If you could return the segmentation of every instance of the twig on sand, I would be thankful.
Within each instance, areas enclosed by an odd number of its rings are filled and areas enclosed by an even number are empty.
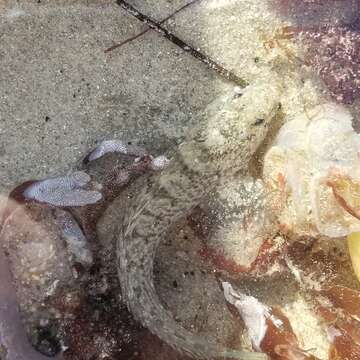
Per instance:
[[[124,41],[114,45],[108,48],[104,51],[105,53],[109,52],[126,44],[140,37],[146,33],[152,28],[148,27],[147,28],[136,35],[133,36]],[[159,24],[163,24],[164,23],[168,20],[173,17],[180,12],[185,9],[199,1],[200,0],[193,0],[178,9],[159,22]]]
[[[179,38],[147,16],[141,13],[130,4],[123,0],[117,0],[117,4],[127,11],[132,15],[145,24],[150,28],[154,30],[173,43],[179,47],[184,51],[190,54],[205,64],[211,69],[215,71],[220,75],[230,81],[241,87],[247,87],[247,82],[239,77],[216,62]]]

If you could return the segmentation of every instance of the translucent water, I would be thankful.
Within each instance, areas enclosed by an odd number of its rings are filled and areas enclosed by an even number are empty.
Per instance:
[[[359,0],[266,0],[128,1],[111,2],[57,1],[20,2],[6,1],[0,4],[0,64],[0,182],[1,247],[0,306],[0,359],[9,360],[54,356],[75,360],[105,359],[148,360],[227,358],[250,359],[359,359],[360,189],[359,177],[360,53]],[[80,189],[59,184],[53,179],[72,179],[72,173],[82,174]]]

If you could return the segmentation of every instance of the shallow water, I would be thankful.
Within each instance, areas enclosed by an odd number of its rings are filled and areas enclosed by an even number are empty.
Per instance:
[[[6,252],[16,288],[22,323],[33,346],[47,356],[54,356],[62,347],[64,358],[77,360],[104,359],[189,359],[142,326],[127,309],[120,290],[115,257],[115,240],[120,220],[155,171],[144,158],[134,171],[134,159],[125,154],[109,154],[85,166],[80,160],[102,140],[117,139],[143,147],[154,156],[165,154],[170,158],[178,151],[180,143],[188,144],[193,134],[187,135],[200,123],[208,158],[204,163],[215,166],[220,174],[190,211],[184,211],[169,229],[156,252],[154,279],[157,294],[178,325],[221,347],[263,352],[273,359],[360,359],[358,311],[360,285],[355,272],[360,265],[357,234],[359,230],[358,139],[360,112],[360,40],[358,0],[297,0],[292,2],[283,0],[198,0],[162,24],[163,28],[174,34],[195,51],[190,51],[153,30],[109,52],[104,50],[145,30],[147,26],[113,2],[59,2],[5,2],[0,5],[1,35],[0,56],[3,70],[0,76],[0,191],[5,195],[0,200],[6,219],[1,231],[1,243]],[[90,190],[103,193],[103,200],[97,205],[70,209],[88,241],[62,229],[51,206],[33,203],[9,209],[6,205],[9,192],[24,181],[65,175],[80,169],[91,175]],[[159,22],[185,5],[186,1],[135,1],[128,1],[142,13]],[[251,117],[260,130],[271,119],[267,135],[260,146],[247,146],[254,153],[249,163],[238,149],[251,141],[254,128],[245,126]],[[224,75],[230,73],[250,84],[245,90]],[[227,71],[220,74],[206,64],[209,58]],[[196,164],[198,153],[185,153],[185,162]],[[16,202],[24,201],[24,187],[12,194]],[[129,178],[112,171],[116,165],[120,169],[128,166]],[[1,348],[0,359],[16,360]],[[194,168],[207,175],[207,168],[201,169],[201,160]],[[224,282],[231,284],[232,290],[224,293]],[[0,325],[0,342],[7,332]],[[166,186],[167,176],[156,178]]]

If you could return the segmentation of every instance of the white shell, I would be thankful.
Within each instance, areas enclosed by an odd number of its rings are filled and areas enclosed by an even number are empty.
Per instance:
[[[278,201],[283,203],[279,221],[286,225],[293,231],[297,233],[305,233],[314,235],[321,234],[331,237],[340,237],[355,231],[360,231],[360,222],[345,211],[337,202],[330,187],[326,184],[326,180],[334,171],[342,176],[347,176],[356,181],[360,181],[360,135],[353,130],[351,114],[344,107],[332,103],[328,103],[317,107],[298,117],[286,123],[280,130],[273,146],[265,156],[263,178],[271,190],[277,191]],[[281,189],[278,180],[279,174],[285,181],[285,189]],[[284,202],[284,192],[286,198]]]
[[[120,140],[105,140],[100,143],[88,156],[88,161],[93,161],[103,156],[108,153],[112,153],[116,152],[124,155],[135,156],[140,157],[145,155],[146,151],[140,147],[134,145],[130,145]]]
[[[83,172],[76,172],[67,176],[54,178],[49,178],[41,181],[37,181],[24,190],[23,194],[25,198],[34,200],[42,203],[46,203],[50,205],[63,207],[64,206],[82,206],[98,202],[103,197],[99,191],[86,190],[82,188],[90,181],[90,176]]]
[[[156,171],[159,171],[165,169],[168,165],[170,161],[166,156],[162,155],[161,155],[154,158],[151,163],[151,168]]]

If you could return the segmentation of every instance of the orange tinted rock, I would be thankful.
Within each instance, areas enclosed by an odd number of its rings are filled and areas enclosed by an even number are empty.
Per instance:
[[[346,287],[338,286],[334,286],[321,292],[325,296],[328,298],[334,307],[342,309],[350,315],[356,317],[360,319],[360,292]]]
[[[262,350],[274,360],[314,360],[318,358],[300,349],[296,336],[287,317],[283,314],[281,310],[273,307],[271,310],[272,316],[266,320],[267,330],[263,340],[260,346]]]
[[[331,326],[329,331],[335,332],[335,335],[333,336],[332,343],[329,353],[329,360],[360,360],[360,345],[352,340],[353,339],[347,331],[336,326]]]

